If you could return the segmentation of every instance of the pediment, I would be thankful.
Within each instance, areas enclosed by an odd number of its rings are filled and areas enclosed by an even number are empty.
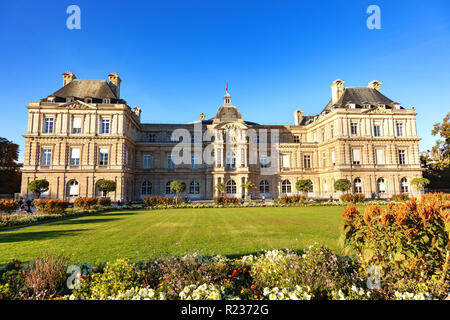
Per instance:
[[[97,107],[93,104],[86,103],[82,101],[76,100],[72,102],[69,102],[60,106],[68,109],[97,109]]]
[[[362,113],[371,114],[392,114],[392,110],[390,109],[380,108],[382,107],[376,107],[371,109],[363,110]]]
[[[248,128],[245,124],[241,122],[234,121],[232,122],[223,122],[215,125],[213,128],[217,130],[221,129],[226,130],[237,130],[248,129]]]

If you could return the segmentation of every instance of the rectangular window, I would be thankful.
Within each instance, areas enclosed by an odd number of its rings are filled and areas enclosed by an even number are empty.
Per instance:
[[[241,149],[241,166],[245,166],[246,158],[246,154],[245,149]]]
[[[301,141],[301,140],[300,136],[294,136],[294,143],[300,143]]]
[[[354,149],[352,150],[353,156],[353,164],[356,165],[360,165],[361,163],[361,153],[360,149]]]
[[[376,164],[380,165],[384,165],[385,164],[385,160],[384,151],[383,149],[377,149],[376,152]]]
[[[102,119],[101,122],[101,134],[109,134],[110,132],[110,119]]]
[[[47,117],[45,118],[44,129],[44,133],[53,133],[54,121],[55,120],[51,117]]]
[[[322,156],[323,167],[326,167],[326,155],[324,152]]]
[[[356,122],[351,122],[351,135],[357,135],[358,133],[358,123]]]
[[[144,155],[143,158],[143,167],[146,169],[150,169],[151,167],[151,155]]]
[[[331,159],[332,165],[335,165],[335,151],[332,151],[331,154]]]
[[[50,149],[42,149],[42,159],[41,164],[44,165],[50,165],[51,163],[52,150]]]
[[[175,167],[172,157],[172,155],[168,155],[168,167],[169,169],[173,169]]]
[[[156,134],[149,134],[148,137],[148,141],[153,143],[156,142],[157,138]]]
[[[317,134],[315,131],[313,134],[313,142],[317,142]]]
[[[398,150],[398,162],[401,166],[402,165],[406,164],[406,154],[405,150]]]
[[[374,136],[377,137],[381,136],[381,124],[379,122],[375,122],[374,125]]]
[[[78,148],[72,148],[71,151],[71,160],[70,164],[73,166],[77,166],[80,165],[80,149]]]
[[[397,136],[403,136],[403,123],[399,122],[397,122],[396,125],[396,130]]]
[[[109,157],[109,150],[105,148],[100,148],[99,153],[99,165],[108,165]]]
[[[255,144],[259,144],[260,142],[260,136],[254,136],[254,142]]]
[[[81,133],[82,119],[83,118],[77,117],[75,118],[73,118],[72,129],[72,133],[75,134],[79,134]]]
[[[321,133],[322,141],[323,143],[325,140],[325,129],[322,129]]]
[[[311,168],[311,156],[309,155],[304,155],[304,168],[308,169]]]
[[[334,125],[331,125],[330,128],[330,138],[334,138]]]
[[[267,156],[265,155],[261,155],[260,158],[260,162],[261,168],[266,168],[268,167],[268,163]]]
[[[192,155],[191,158],[191,168],[196,169],[199,167],[198,162],[199,162],[198,160],[198,156],[196,155]]]
[[[283,155],[282,156],[282,168],[290,168],[290,156],[285,154]]]

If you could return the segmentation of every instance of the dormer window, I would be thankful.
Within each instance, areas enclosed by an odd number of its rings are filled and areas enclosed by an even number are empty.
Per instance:
[[[371,105],[369,104],[365,104],[363,105],[364,109],[370,109]]]
[[[349,108],[354,109],[356,108],[356,104],[351,103],[350,105],[349,103]]]
[[[385,104],[379,104],[379,107],[385,109],[386,105],[385,107]]]
[[[47,99],[47,103],[48,102],[54,103],[55,101],[55,97],[48,97]]]
[[[103,103],[106,104],[110,104],[111,103],[111,99],[109,98],[105,98],[104,100],[103,98]]]
[[[66,102],[69,103],[74,101],[74,98],[72,97],[66,97]]]
[[[88,103],[92,103],[92,98],[85,98],[85,102]]]

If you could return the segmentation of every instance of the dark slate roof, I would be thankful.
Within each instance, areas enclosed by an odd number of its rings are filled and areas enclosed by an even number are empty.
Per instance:
[[[386,107],[388,109],[392,108],[393,101],[382,94],[382,93],[375,89],[366,87],[346,87],[340,99],[333,106],[332,100],[328,103],[322,112],[326,113],[330,111],[334,108],[348,108],[348,104],[355,104],[357,108],[363,108],[363,104],[369,104],[373,107],[383,103]]]
[[[115,94],[109,85],[105,80],[94,80],[74,79],[68,84],[63,87],[51,95],[52,96],[63,98],[70,97],[83,98],[90,97],[100,99],[109,98],[113,99],[117,99]]]

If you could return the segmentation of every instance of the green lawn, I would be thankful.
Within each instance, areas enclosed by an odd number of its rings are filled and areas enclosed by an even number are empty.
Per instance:
[[[0,232],[0,264],[5,263],[14,258],[26,262],[45,252],[64,253],[73,257],[76,262],[84,261],[93,263],[101,261],[108,261],[121,257],[139,260],[160,254],[178,254],[195,251],[205,254],[240,255],[258,252],[265,249],[285,248],[300,249],[315,242],[326,244],[332,249],[337,249],[337,242],[339,235],[339,226],[343,220],[340,214],[342,207],[279,207],[275,208],[240,208],[220,209],[216,208],[198,209],[177,209],[146,211],[114,211],[10,231]]]

